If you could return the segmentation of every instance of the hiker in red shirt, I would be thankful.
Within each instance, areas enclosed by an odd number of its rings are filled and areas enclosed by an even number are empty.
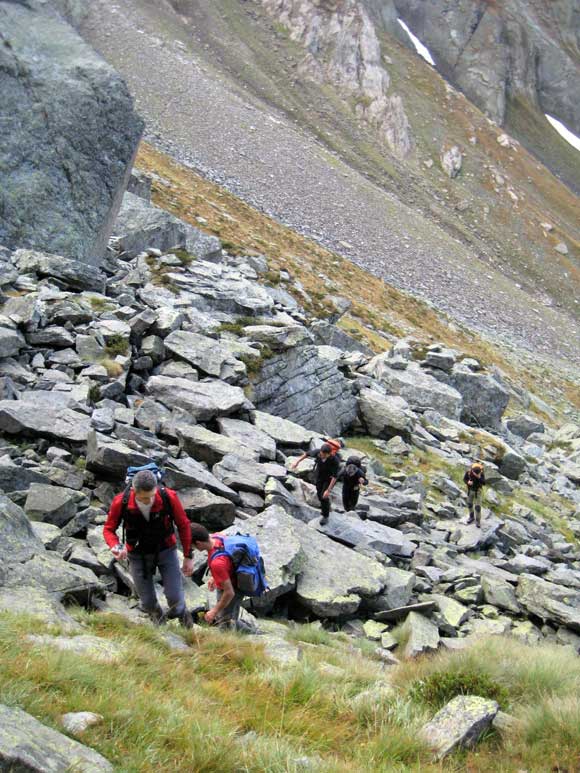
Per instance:
[[[229,556],[222,553],[224,543],[222,537],[218,534],[210,534],[203,525],[196,523],[190,523],[191,535],[193,547],[198,550],[207,552],[208,558],[208,565],[211,575],[208,585],[210,591],[217,590],[217,603],[204,614],[206,622],[225,628],[229,628],[252,633],[256,632],[253,626],[247,622],[239,619],[243,595],[237,591],[234,564]]]
[[[161,622],[163,615],[155,590],[154,577],[157,567],[161,574],[164,591],[169,608],[167,617],[177,617],[185,627],[193,627],[192,615],[186,608],[181,570],[185,576],[191,576],[193,569],[190,523],[175,491],[159,485],[156,477],[150,470],[142,470],[134,475],[130,489],[116,496],[113,500],[103,531],[104,538],[117,562],[128,558],[130,572],[143,609],[156,622]],[[178,529],[184,553],[184,561],[180,572],[174,529],[174,523]],[[117,533],[120,523],[124,520],[125,544],[120,543]]]

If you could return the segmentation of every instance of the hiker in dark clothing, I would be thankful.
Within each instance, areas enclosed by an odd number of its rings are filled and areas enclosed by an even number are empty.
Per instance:
[[[327,523],[329,518],[331,506],[331,501],[330,497],[337,480],[339,471],[339,461],[336,455],[332,455],[330,445],[325,443],[321,446],[320,451],[312,451],[308,453],[304,453],[293,465],[293,469],[296,470],[302,461],[309,457],[315,459],[315,465],[314,469],[317,494],[321,507],[321,515],[320,524],[323,525]]]
[[[357,505],[360,493],[360,486],[368,484],[365,471],[361,466],[361,461],[357,456],[352,456],[347,459],[345,467],[340,474],[340,478],[342,482],[342,499],[345,512],[354,511]]]
[[[476,462],[465,472],[464,481],[468,488],[468,499],[469,517],[467,521],[468,524],[473,522],[475,517],[475,523],[477,527],[481,527],[482,488],[486,481],[482,463]]]
[[[104,538],[117,561],[128,559],[130,571],[141,606],[154,622],[162,622],[163,614],[157,598],[154,582],[155,571],[159,569],[169,609],[167,617],[178,618],[184,627],[191,628],[193,624],[191,615],[186,607],[181,572],[188,577],[193,571],[190,522],[175,491],[160,486],[156,477],[151,471],[143,470],[134,475],[130,489],[116,496],[113,500],[103,531]],[[174,522],[178,529],[184,553],[184,561],[180,572],[174,529]],[[126,543],[122,545],[117,535],[117,530],[122,521],[126,532]]]

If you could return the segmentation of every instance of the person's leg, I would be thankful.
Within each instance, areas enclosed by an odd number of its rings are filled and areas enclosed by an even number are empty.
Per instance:
[[[324,498],[323,495],[327,488],[327,484],[324,482],[320,483],[317,483],[317,495],[320,502],[321,516],[320,523],[323,524],[327,522],[329,517],[330,511],[330,497]]]
[[[481,526],[481,521],[482,499],[482,489],[480,488],[474,493],[475,513],[475,521],[477,526]]]
[[[159,552],[158,565],[162,580],[163,587],[168,606],[168,618],[182,617],[186,610],[183,582],[176,548],[170,548]]]
[[[237,592],[230,603],[221,613],[216,619],[216,623],[220,628],[239,631],[239,632],[251,634],[256,632],[255,627],[250,623],[240,619],[241,607],[241,603],[243,599],[243,595]],[[221,592],[218,591],[218,599]]]
[[[469,517],[467,523],[472,523],[474,519],[474,493],[473,489],[469,489],[468,494],[468,503]]]
[[[345,512],[352,511],[356,505],[356,499],[358,498],[354,489],[348,487],[343,484],[342,497],[343,504]]]
[[[162,613],[161,607],[159,605],[155,590],[154,581],[155,565],[154,556],[150,555],[137,555],[129,554],[129,568],[137,594],[139,598],[141,608],[157,622],[160,620]]]

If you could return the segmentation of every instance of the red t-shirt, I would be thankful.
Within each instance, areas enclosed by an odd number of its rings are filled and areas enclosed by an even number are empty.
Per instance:
[[[218,540],[220,544],[208,552],[208,562],[211,574],[217,589],[222,590],[225,581],[230,580],[235,588],[235,574],[233,562],[229,556],[225,555],[218,556],[212,560],[212,556],[223,549],[223,539],[217,534],[213,534],[212,538]]]

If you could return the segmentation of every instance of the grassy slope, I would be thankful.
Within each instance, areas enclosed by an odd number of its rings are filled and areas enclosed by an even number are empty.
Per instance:
[[[59,730],[59,716],[66,711],[92,710],[104,716],[104,722],[86,730],[81,740],[111,759],[117,771],[129,773],[193,773],[284,773],[304,769],[297,760],[307,754],[313,761],[307,769],[329,773],[391,773],[395,771],[537,771],[575,769],[580,753],[580,661],[571,652],[501,640],[481,641],[468,653],[444,653],[387,670],[364,652],[375,648],[364,640],[358,649],[343,635],[330,635],[309,626],[294,629],[287,638],[301,643],[302,659],[284,667],[268,659],[261,647],[237,637],[205,629],[185,636],[192,646],[188,653],[170,651],[156,629],[128,624],[117,616],[77,613],[88,632],[123,643],[127,651],[120,663],[113,665],[27,643],[25,633],[43,631],[42,623],[24,618],[0,617],[0,690],[4,704],[18,705]],[[520,721],[503,735],[491,731],[474,752],[461,752],[436,765],[418,736],[418,729],[447,700],[459,693],[472,692],[494,697]]]
[[[153,175],[153,199],[155,203],[194,225],[199,226],[198,217],[206,221],[202,228],[218,236],[228,251],[243,254],[265,254],[271,269],[266,281],[277,282],[279,268],[287,269],[293,277],[300,280],[312,301],[307,302],[297,293],[297,300],[315,315],[323,317],[328,313],[325,298],[331,292],[347,297],[354,303],[351,312],[340,322],[343,327],[378,352],[390,348],[389,335],[411,335],[427,343],[437,340],[477,358],[487,365],[497,364],[510,380],[558,402],[554,389],[563,389],[565,398],[580,407],[580,391],[577,384],[563,380],[555,370],[535,363],[530,359],[524,362],[521,356],[516,359],[469,330],[449,321],[425,303],[389,285],[347,260],[327,250],[259,212],[232,194],[144,142],[138,154],[137,167]],[[330,288],[324,285],[320,278],[321,272],[333,282]]]

